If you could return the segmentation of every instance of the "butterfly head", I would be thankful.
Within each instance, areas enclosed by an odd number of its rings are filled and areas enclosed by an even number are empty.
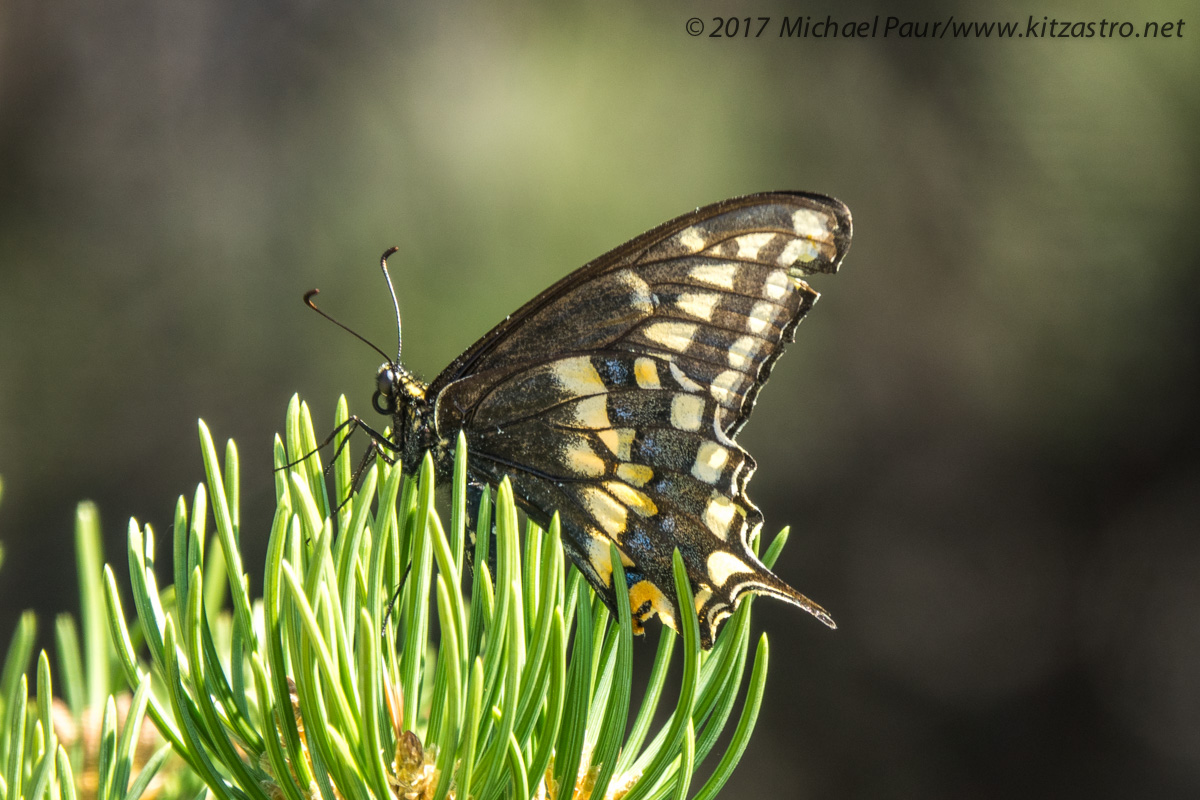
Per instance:
[[[379,368],[376,378],[376,388],[372,398],[372,404],[376,411],[391,418],[391,435],[392,445],[402,459],[407,470],[415,470],[424,451],[435,447],[436,441],[430,419],[430,406],[427,400],[428,385],[419,379],[397,361],[387,361]]]
[[[376,388],[371,403],[377,412],[395,418],[406,410],[425,403],[427,385],[418,379],[400,363],[389,361],[380,366],[376,378]]]

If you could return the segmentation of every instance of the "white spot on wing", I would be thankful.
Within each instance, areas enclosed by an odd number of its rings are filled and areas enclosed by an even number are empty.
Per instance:
[[[774,238],[776,234],[772,232],[760,232],[758,233],[746,234],[737,238],[739,250],[738,255],[739,258],[752,261],[757,259],[759,251],[770,242]]]
[[[743,336],[734,342],[727,353],[730,366],[736,369],[744,369],[752,361],[759,349],[761,340],[752,336]]]
[[[710,392],[716,401],[724,405],[731,406],[735,405],[736,393],[742,381],[742,374],[735,370],[726,370],[719,374],[714,380],[710,387]]]
[[[703,391],[703,387],[694,381],[679,367],[673,362],[669,362],[669,369],[672,376],[680,387],[689,392],[699,392]]]
[[[704,249],[705,243],[703,238],[695,227],[690,227],[680,231],[677,235],[677,239],[682,247],[692,254]]]
[[[729,451],[724,447],[714,442],[705,441],[700,446],[691,471],[693,476],[702,481],[709,484],[715,484],[719,478],[722,470],[729,457]]]
[[[703,421],[703,415],[704,403],[701,397],[695,394],[677,394],[672,398],[671,411],[671,423],[677,429],[687,431],[698,431]]]
[[[727,290],[733,290],[737,270],[736,265],[727,263],[698,265],[688,272],[689,277],[699,282]]]
[[[694,334],[698,327],[696,324],[673,321],[665,321],[659,320],[646,325],[642,329],[642,334],[647,338],[671,350],[683,352],[691,342]]]
[[[763,287],[763,293],[769,299],[777,301],[784,297],[787,292],[790,285],[790,279],[784,270],[775,270],[768,275]]]
[[[647,317],[655,311],[655,299],[648,283],[631,270],[623,270],[614,274],[613,277],[627,288],[629,292],[629,308],[634,309]]]
[[[751,332],[755,334],[759,334],[766,330],[769,325],[773,325],[776,317],[777,309],[776,305],[772,303],[764,301],[759,301],[752,307],[748,321],[748,327]]]
[[[754,571],[739,558],[733,554],[721,551],[715,551],[708,557],[707,564],[708,574],[715,586],[724,586],[729,580],[732,575]]]
[[[715,630],[723,620],[731,616],[732,612],[726,603],[716,607],[709,612],[710,620],[709,625]]]
[[[736,464],[730,478],[730,484],[732,488],[731,492],[735,497],[740,494],[739,485],[739,478],[740,474],[745,467],[747,463],[744,459]]]
[[[800,209],[793,213],[792,217],[794,230],[799,235],[810,239],[823,240],[827,239],[831,228],[829,216],[809,209]]]
[[[728,533],[737,509],[733,502],[718,492],[714,491],[706,507],[703,517],[706,527],[715,535],[724,540],[728,540]]]
[[[679,309],[692,316],[698,317],[711,322],[714,309],[720,298],[719,294],[707,292],[689,292],[679,295],[676,304]]]
[[[792,266],[798,262],[809,262],[815,259],[819,253],[811,241],[805,239],[797,238],[789,241],[777,258],[776,263],[781,266],[788,267]]]

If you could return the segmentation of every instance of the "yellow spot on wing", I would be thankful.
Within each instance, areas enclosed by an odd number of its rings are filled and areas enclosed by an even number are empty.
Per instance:
[[[586,545],[586,555],[589,562],[605,586],[611,586],[613,569],[611,560],[609,540],[594,533],[589,533]],[[633,565],[632,560],[618,549],[623,566],[628,567]]]
[[[746,563],[736,556],[730,553],[722,551],[715,551],[708,556],[707,563],[708,575],[714,585],[720,587],[725,585],[732,575],[741,573],[754,572]]]
[[[603,489],[593,486],[585,486],[582,493],[584,505],[599,527],[608,535],[619,542],[621,534],[625,532],[627,521],[627,509]]]
[[[652,468],[645,465],[630,463],[620,463],[616,470],[616,476],[622,480],[630,484],[641,488],[655,476]]]
[[[560,387],[571,396],[581,397],[605,393],[607,390],[597,371],[587,356],[579,356],[558,361],[552,368],[553,375]]]
[[[673,612],[673,606],[660,589],[648,580],[642,580],[630,587],[629,592],[630,605],[634,618],[634,631],[640,633],[645,622],[657,613],[665,624],[674,629],[675,623]]]
[[[652,499],[642,492],[623,483],[616,481],[606,481],[603,486],[623,504],[640,516],[645,517],[655,516],[658,510]]]
[[[611,426],[607,411],[607,394],[598,394],[579,400],[574,407],[574,421],[582,427],[593,430],[607,429]]]
[[[642,357],[635,360],[634,368],[635,378],[639,388],[652,390],[661,388],[656,363],[653,359]]]
[[[729,457],[729,450],[715,442],[705,441],[700,446],[691,471],[693,476],[706,483],[713,484],[720,478],[721,472]]]
[[[704,402],[702,398],[693,394],[677,394],[672,398],[671,411],[671,424],[677,429],[687,431],[696,431],[700,429],[703,419]]]
[[[632,443],[635,433],[634,429],[627,428],[603,430],[597,433],[598,437],[619,461],[625,462],[630,460]]]
[[[603,459],[594,452],[585,440],[579,439],[572,442],[565,452],[567,464],[578,477],[602,477],[606,472],[606,465]]]
[[[713,594],[711,589],[707,587],[701,587],[694,595],[694,602],[698,615]]]

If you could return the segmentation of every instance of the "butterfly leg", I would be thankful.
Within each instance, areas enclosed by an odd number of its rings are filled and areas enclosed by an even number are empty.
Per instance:
[[[369,447],[352,474],[350,493],[336,506],[335,511],[340,511],[350,500],[358,489],[372,457],[376,455],[392,465],[398,455],[399,448],[387,437],[373,428],[358,416],[352,415],[348,419],[336,426],[330,434],[312,450],[281,466],[276,471],[294,467],[329,445],[344,431],[344,436],[337,442],[333,455],[323,472],[327,476],[337,459],[348,445],[353,434],[360,429],[367,433],[370,439]]]

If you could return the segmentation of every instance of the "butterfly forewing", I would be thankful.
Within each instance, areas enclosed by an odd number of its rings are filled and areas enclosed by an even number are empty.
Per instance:
[[[762,516],[744,493],[755,461],[732,440],[745,422],[769,371],[818,294],[803,280],[807,274],[835,272],[850,243],[851,217],[842,203],[816,194],[774,193],[738,198],[700,209],[653,230],[594,261],[549,288],[465,352],[428,387],[440,440],[465,430],[474,478],[494,483],[508,476],[526,508],[544,523],[554,510],[560,511],[566,551],[606,603],[613,608],[609,541],[617,543],[627,573],[636,628],[656,612],[673,626],[677,610],[671,566],[672,550],[681,550],[694,590],[704,646],[711,646],[717,628],[746,591],[770,594],[798,604],[832,625],[824,611],[769,572],[753,554],[747,542],[762,524]]]
[[[457,378],[491,369],[542,361],[549,354],[597,348],[635,323],[657,313],[662,300],[649,289],[653,271],[661,268],[664,282],[690,264],[697,268],[691,282],[705,282],[728,261],[756,270],[784,267],[794,276],[835,271],[851,240],[851,214],[841,202],[824,196],[802,193],[766,193],[727,200],[669,221],[598,258],[554,284],[476,342],[435,379],[430,388],[431,396]],[[731,288],[724,279],[703,288],[755,298],[761,290],[739,281]],[[778,237],[773,244],[753,247],[748,242],[754,238]]]

